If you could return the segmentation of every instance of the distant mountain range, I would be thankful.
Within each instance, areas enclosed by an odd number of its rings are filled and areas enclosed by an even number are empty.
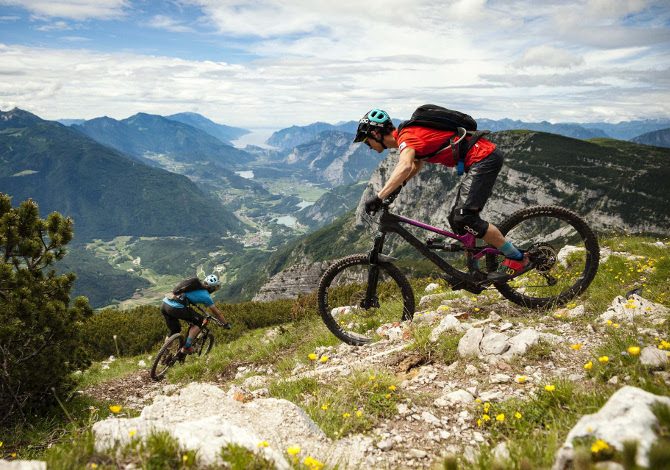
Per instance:
[[[381,155],[364,145],[352,143],[355,134],[332,130],[327,130],[318,134],[313,140],[295,147],[286,155],[284,162],[289,167],[301,168],[309,171],[315,181],[327,183],[331,187],[358,182],[363,179],[367,179],[382,159]]]
[[[556,134],[584,140],[595,138],[612,138],[622,140],[630,140],[642,134],[670,127],[670,119],[665,119],[626,121],[614,124],[601,122],[589,123],[559,123],[553,124],[546,121],[538,122],[530,122],[508,119],[495,120],[483,118],[477,118],[478,129],[486,129],[494,132],[509,130],[531,130]],[[319,122],[305,126],[294,126],[280,130],[272,134],[265,143],[283,149],[288,149],[315,140],[320,133],[326,130],[335,130],[354,134],[358,125],[357,121],[349,121],[344,123],[330,124]],[[397,125],[402,121],[395,119],[393,124]]]
[[[663,129],[643,134],[631,140],[634,142],[643,144],[648,145],[660,147],[670,148],[670,128],[665,128],[667,129]]]
[[[141,113],[119,121],[108,117],[95,118],[78,125],[72,125],[71,128],[77,130],[95,140],[146,163],[159,158],[164,155],[175,161],[189,163],[207,161],[228,168],[235,168],[254,160],[253,156],[222,141],[207,132],[187,124],[161,116]]]
[[[243,225],[239,220],[185,177],[143,164],[97,142],[73,129],[52,121],[46,121],[19,108],[6,112],[0,112],[0,190],[12,196],[15,203],[31,197],[38,202],[43,215],[55,210],[74,218],[76,240],[82,241],[94,238],[109,238],[123,234],[130,235],[159,236],[211,233],[223,234],[241,232]]]
[[[238,128],[216,123],[205,117],[197,113],[187,112],[166,116],[166,118],[186,124],[201,130],[215,137],[221,141],[228,144],[242,136],[249,133],[248,129]]]

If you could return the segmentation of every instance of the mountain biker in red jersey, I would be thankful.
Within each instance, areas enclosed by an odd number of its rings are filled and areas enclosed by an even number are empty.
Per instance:
[[[399,160],[385,185],[376,195],[365,202],[365,209],[367,213],[378,211],[382,206],[382,200],[390,195],[421,170],[425,162],[441,164],[453,168],[458,162],[450,147],[425,160],[419,159],[422,155],[428,155],[440,149],[455,133],[451,131],[441,130],[418,126],[406,126],[398,133],[389,115],[384,110],[374,109],[367,113],[360,120],[354,142],[362,142],[379,153],[391,148],[400,150]],[[460,234],[469,232],[500,250],[507,257],[503,262],[504,266],[515,272],[521,271],[528,263],[528,258],[506,239],[495,225],[481,219],[479,215],[492,192],[493,186],[503,163],[503,153],[497,149],[495,144],[484,138],[480,138],[468,152],[465,161],[465,173],[459,184],[458,191],[448,219],[453,229]],[[504,273],[490,273],[489,278],[494,279],[503,278]]]

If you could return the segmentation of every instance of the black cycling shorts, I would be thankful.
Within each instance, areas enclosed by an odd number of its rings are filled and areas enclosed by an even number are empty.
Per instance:
[[[164,302],[161,307],[161,312],[163,315],[167,325],[170,331],[170,335],[176,334],[181,332],[181,326],[179,320],[184,320],[197,326],[202,327],[204,317],[189,307],[179,308],[174,308]]]
[[[448,219],[453,229],[460,234],[469,232],[479,238],[484,236],[488,228],[488,223],[480,218],[479,214],[484,207],[493,190],[494,185],[503,163],[504,157],[503,152],[497,149],[487,157],[471,166],[462,178]]]

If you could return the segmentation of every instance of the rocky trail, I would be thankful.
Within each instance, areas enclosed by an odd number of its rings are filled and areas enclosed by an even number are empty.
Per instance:
[[[442,293],[423,297],[414,322],[383,325],[378,331],[383,339],[367,346],[356,347],[345,345],[317,348],[315,355],[329,358],[325,363],[305,361],[296,365],[290,377],[281,377],[270,366],[240,365],[233,381],[222,379],[217,383],[195,383],[185,386],[152,382],[145,370],[82,391],[98,399],[109,400],[142,412],[138,418],[111,418],[94,425],[97,448],[130,442],[130,436],[147,434],[152,429],[165,429],[187,448],[197,449],[203,463],[216,464],[218,449],[226,443],[232,442],[262,454],[279,468],[289,468],[290,462],[283,450],[298,445],[304,455],[314,456],[327,465],[339,464],[341,468],[430,468],[448,454],[474,459],[478,446],[488,440],[487,427],[481,425],[482,407],[515,398],[522,399],[536,396],[548,384],[565,379],[586,385],[592,380],[583,366],[593,359],[593,352],[605,339],[609,328],[641,318],[647,323],[660,325],[668,320],[668,309],[636,295],[616,298],[608,310],[592,322],[583,319],[584,307],[577,304],[537,317],[519,315],[506,301],[468,298],[447,299]],[[392,418],[381,419],[370,433],[333,440],[328,438],[300,407],[290,402],[269,397],[268,383],[278,380],[292,381],[313,377],[320,383],[332,383],[355,372],[373,370],[384,370],[399,379],[402,397]],[[410,329],[421,327],[431,329],[429,341],[438,341],[444,335],[461,335],[452,361],[436,360],[420,348],[409,348],[413,341]],[[655,367],[667,365],[667,354],[651,347],[642,351],[642,360]],[[502,442],[495,447],[494,454],[504,460],[508,451]],[[614,376],[608,380],[611,385],[625,385],[627,377]],[[645,334],[662,339],[652,327]],[[668,382],[670,373],[657,371]],[[266,335],[271,338],[278,333],[270,330]]]

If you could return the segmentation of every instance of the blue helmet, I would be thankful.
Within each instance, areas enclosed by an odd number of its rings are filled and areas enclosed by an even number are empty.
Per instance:
[[[356,136],[353,142],[361,142],[370,136],[371,131],[375,130],[379,131],[384,135],[394,128],[391,118],[385,111],[375,108],[365,114],[359,121]]]

